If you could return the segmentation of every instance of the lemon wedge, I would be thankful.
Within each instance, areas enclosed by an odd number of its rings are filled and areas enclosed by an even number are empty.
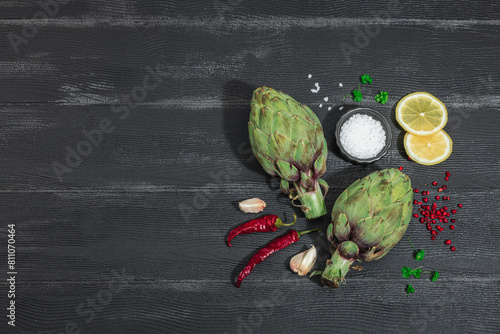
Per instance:
[[[434,96],[425,92],[416,92],[406,96],[400,100],[396,107],[396,120],[406,131],[412,134],[422,136],[428,136],[438,133],[446,124],[448,119],[447,110],[444,104]]]
[[[420,136],[407,133],[404,138],[404,147],[409,157],[416,162],[425,165],[434,165],[443,162],[451,155],[453,143],[450,137],[444,130],[441,130],[432,136]]]

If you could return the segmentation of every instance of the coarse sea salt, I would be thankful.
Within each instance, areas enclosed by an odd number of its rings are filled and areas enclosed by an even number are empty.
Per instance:
[[[340,141],[343,148],[349,155],[359,159],[368,159],[376,157],[381,152],[385,145],[386,139],[386,133],[380,121],[375,119],[370,116],[362,114],[354,114],[341,126],[340,135]]]

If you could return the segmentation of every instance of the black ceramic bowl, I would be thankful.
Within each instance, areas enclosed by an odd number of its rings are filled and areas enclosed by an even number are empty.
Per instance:
[[[384,156],[388,151],[391,146],[392,140],[392,130],[390,124],[384,116],[377,111],[368,108],[364,108],[360,107],[351,110],[347,112],[341,117],[337,123],[336,128],[335,134],[337,145],[340,151],[343,158],[351,162],[362,164],[366,164],[374,162],[378,160]],[[380,122],[386,133],[386,142],[384,148],[380,151],[378,155],[372,158],[366,159],[360,159],[352,156],[345,151],[341,144],[340,139],[340,131],[342,126],[349,118],[356,114],[361,114],[370,116],[374,119],[380,121]]]

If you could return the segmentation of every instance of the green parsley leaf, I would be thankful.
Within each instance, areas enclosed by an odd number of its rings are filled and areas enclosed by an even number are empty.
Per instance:
[[[353,90],[352,92],[352,96],[353,100],[357,102],[361,102],[363,98],[363,97],[360,91],[358,90]]]
[[[432,277],[431,276],[431,281],[433,282],[437,281],[437,280],[439,277],[439,273],[438,271],[434,271]]]
[[[411,268],[404,266],[404,268],[403,266],[401,270],[402,272],[402,276],[405,278],[409,278],[412,273],[412,272]]]
[[[417,252],[416,250],[415,260],[420,261],[424,259],[425,254],[424,250],[418,250]]]
[[[365,74],[360,77],[360,81],[364,84],[371,84],[372,82],[372,78],[367,74]]]
[[[414,269],[416,270],[412,270],[412,274],[415,278],[419,279],[417,278],[420,278],[422,271],[421,269]]]
[[[406,290],[407,294],[412,293],[416,292],[415,291],[415,289],[409,284],[408,283]]]
[[[375,97],[375,99],[378,103],[385,104],[387,103],[388,99],[388,93],[384,91],[380,91]]]

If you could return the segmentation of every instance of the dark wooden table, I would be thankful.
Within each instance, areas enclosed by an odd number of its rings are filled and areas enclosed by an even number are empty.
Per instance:
[[[494,1],[327,1],[256,1],[244,0],[182,1],[43,1],[22,1],[0,3],[0,150],[2,233],[1,239],[3,280],[0,302],[3,311],[0,332],[41,333],[498,333],[500,322],[499,210],[500,4]],[[253,271],[239,290],[234,285],[235,278],[252,254],[276,235],[262,234],[236,239],[231,249],[223,241],[229,230],[252,217],[237,210],[237,201],[256,196],[268,202],[266,211],[290,219],[293,213],[299,213],[298,229],[317,227],[325,230],[330,217],[308,222],[279,190],[279,183],[265,174],[250,152],[247,127],[252,90],[261,85],[274,86],[311,107],[322,121],[329,148],[326,179],[331,189],[326,198],[328,211],[341,191],[354,181],[377,169],[403,166],[416,188],[435,180],[443,181],[445,170],[452,173],[447,192],[453,205],[463,203],[454,231],[446,229],[435,242],[415,218],[406,233],[417,247],[426,250],[425,267],[442,273],[439,281],[411,280],[417,292],[407,297],[400,269],[406,265],[416,267],[408,241],[404,239],[384,259],[367,264],[363,272],[349,272],[346,284],[335,291],[320,285],[319,280],[298,277],[287,269],[289,258],[313,242],[319,249],[318,269],[323,267],[328,254],[325,235],[310,235],[283,252],[277,253]],[[336,119],[354,104],[374,108],[393,119],[393,107],[402,96],[415,91],[431,92],[446,104],[450,118],[445,129],[454,141],[453,155],[444,163],[428,167],[405,160],[400,128],[393,124],[395,135],[391,150],[380,162],[366,166],[355,166],[340,158],[333,137]],[[342,102],[342,97],[357,86],[359,74],[371,74],[374,83],[363,90],[367,98],[360,103]],[[8,269],[8,224],[15,225],[15,268]],[[389,103],[382,106],[371,98],[380,90],[389,91]],[[8,325],[9,303],[15,300],[15,328]],[[8,297],[10,271],[15,271],[15,298]],[[446,238],[451,238],[458,251],[454,252],[442,243]],[[310,92],[316,82],[321,86],[319,93]]]

